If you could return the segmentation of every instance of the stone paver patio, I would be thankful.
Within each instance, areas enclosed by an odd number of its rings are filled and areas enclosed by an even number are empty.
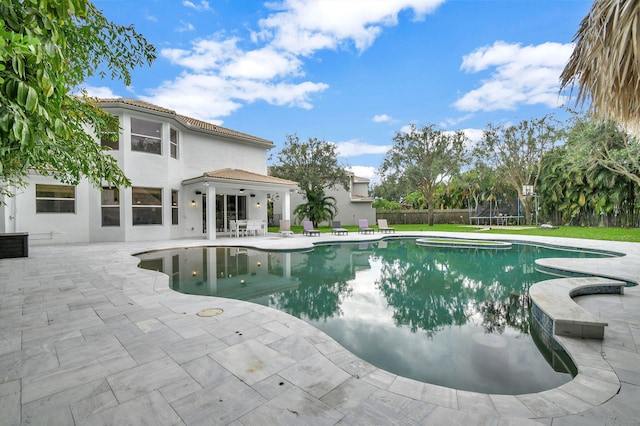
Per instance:
[[[136,252],[181,246],[236,245],[283,249],[308,247],[320,241],[378,240],[383,235],[363,236],[352,233],[348,236],[333,236],[281,238],[275,235],[237,239],[221,238],[213,242],[201,240],[47,246],[31,246],[29,258],[0,260],[0,425],[105,425],[109,424],[188,425],[230,424],[239,425],[299,424],[304,425],[362,424],[495,425],[633,425],[640,420],[640,286],[626,288],[624,295],[589,295],[575,299],[581,306],[609,323],[603,341],[558,337],[580,369],[577,377],[559,388],[528,395],[490,395],[450,389],[397,376],[377,368],[351,354],[326,335],[297,318],[263,306],[234,300],[181,294],[168,289],[168,276],[137,268]],[[405,235],[524,240],[625,252],[625,257],[606,259],[546,259],[540,264],[636,282],[640,281],[640,244],[520,236],[423,232]],[[208,308],[223,308],[221,316],[201,317],[195,313]]]

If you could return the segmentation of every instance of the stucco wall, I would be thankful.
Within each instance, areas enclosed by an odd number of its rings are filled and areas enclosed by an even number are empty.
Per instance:
[[[183,180],[200,177],[206,172],[227,168],[240,169],[259,174],[267,174],[267,147],[224,138],[188,128],[173,118],[152,112],[148,113],[119,107],[106,110],[119,117],[122,130],[119,143],[119,150],[111,152],[134,187],[162,188],[162,225],[133,225],[131,188],[120,188],[120,227],[102,227],[101,192],[85,181],[76,186],[76,213],[35,213],[35,183],[58,184],[55,180],[43,176],[35,175],[28,177],[29,185],[17,192],[15,198],[6,200],[7,206],[1,209],[0,232],[29,232],[30,243],[35,244],[105,241],[140,241],[202,236],[202,194],[196,194],[196,186],[182,186]],[[131,151],[130,122],[131,117],[162,123],[162,155]],[[247,197],[247,218],[266,218],[266,192],[254,192],[256,197]],[[179,151],[177,159],[171,157],[169,135],[171,126],[179,131]],[[179,198],[179,225],[172,225],[171,190],[177,190]]]

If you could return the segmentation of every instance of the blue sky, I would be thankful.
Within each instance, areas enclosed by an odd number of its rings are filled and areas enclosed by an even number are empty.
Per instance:
[[[276,154],[288,134],[296,133],[303,140],[314,137],[337,144],[341,162],[351,167],[357,175],[377,181],[375,174],[396,132],[414,122],[418,127],[432,123],[447,131],[464,130],[471,140],[477,140],[488,123],[514,123],[554,112],[563,119],[566,99],[559,94],[558,78],[572,51],[572,39],[593,1],[573,0],[276,0],[270,1],[238,0],[94,0],[94,4],[113,22],[133,26],[157,47],[158,58],[151,67],[135,69],[130,88],[117,82],[92,78],[85,83],[88,93],[100,97],[130,97],[152,102],[183,114],[274,141]]]

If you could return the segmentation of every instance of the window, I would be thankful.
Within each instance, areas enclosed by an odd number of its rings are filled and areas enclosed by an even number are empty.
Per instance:
[[[177,159],[178,157],[179,139],[179,135],[177,130],[173,128],[170,128],[170,153],[171,157]]]
[[[155,188],[133,187],[132,190],[132,207],[133,225],[162,225],[162,188]]]
[[[116,116],[115,118],[115,122],[112,127],[108,128],[103,131],[99,132],[101,144],[101,146],[110,148],[113,150],[119,150],[119,122]]]
[[[36,184],[36,213],[75,213],[75,186],[63,185],[54,185]]]
[[[134,118],[131,118],[131,150],[161,155],[162,153],[162,124]]]
[[[178,191],[176,190],[172,190],[171,192],[172,206],[172,225],[178,225],[179,223],[178,196]]]
[[[116,188],[103,188],[101,199],[101,204],[102,226],[105,227],[113,226],[117,227],[120,226],[120,213],[119,190]]]

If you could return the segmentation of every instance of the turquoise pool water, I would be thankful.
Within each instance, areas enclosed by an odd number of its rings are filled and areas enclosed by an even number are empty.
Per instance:
[[[405,377],[453,388],[486,393],[517,394],[537,392],[558,386],[571,380],[573,367],[564,352],[550,349],[532,322],[527,295],[531,284],[552,277],[535,269],[534,259],[550,257],[603,257],[603,254],[563,250],[515,243],[510,249],[436,248],[417,245],[414,239],[392,239],[375,243],[322,245],[305,252],[268,252],[238,247],[196,248],[159,251],[139,255],[142,267],[166,273],[174,290],[189,294],[208,295],[249,301],[281,310],[304,320],[326,333],[359,357],[383,369]]]

